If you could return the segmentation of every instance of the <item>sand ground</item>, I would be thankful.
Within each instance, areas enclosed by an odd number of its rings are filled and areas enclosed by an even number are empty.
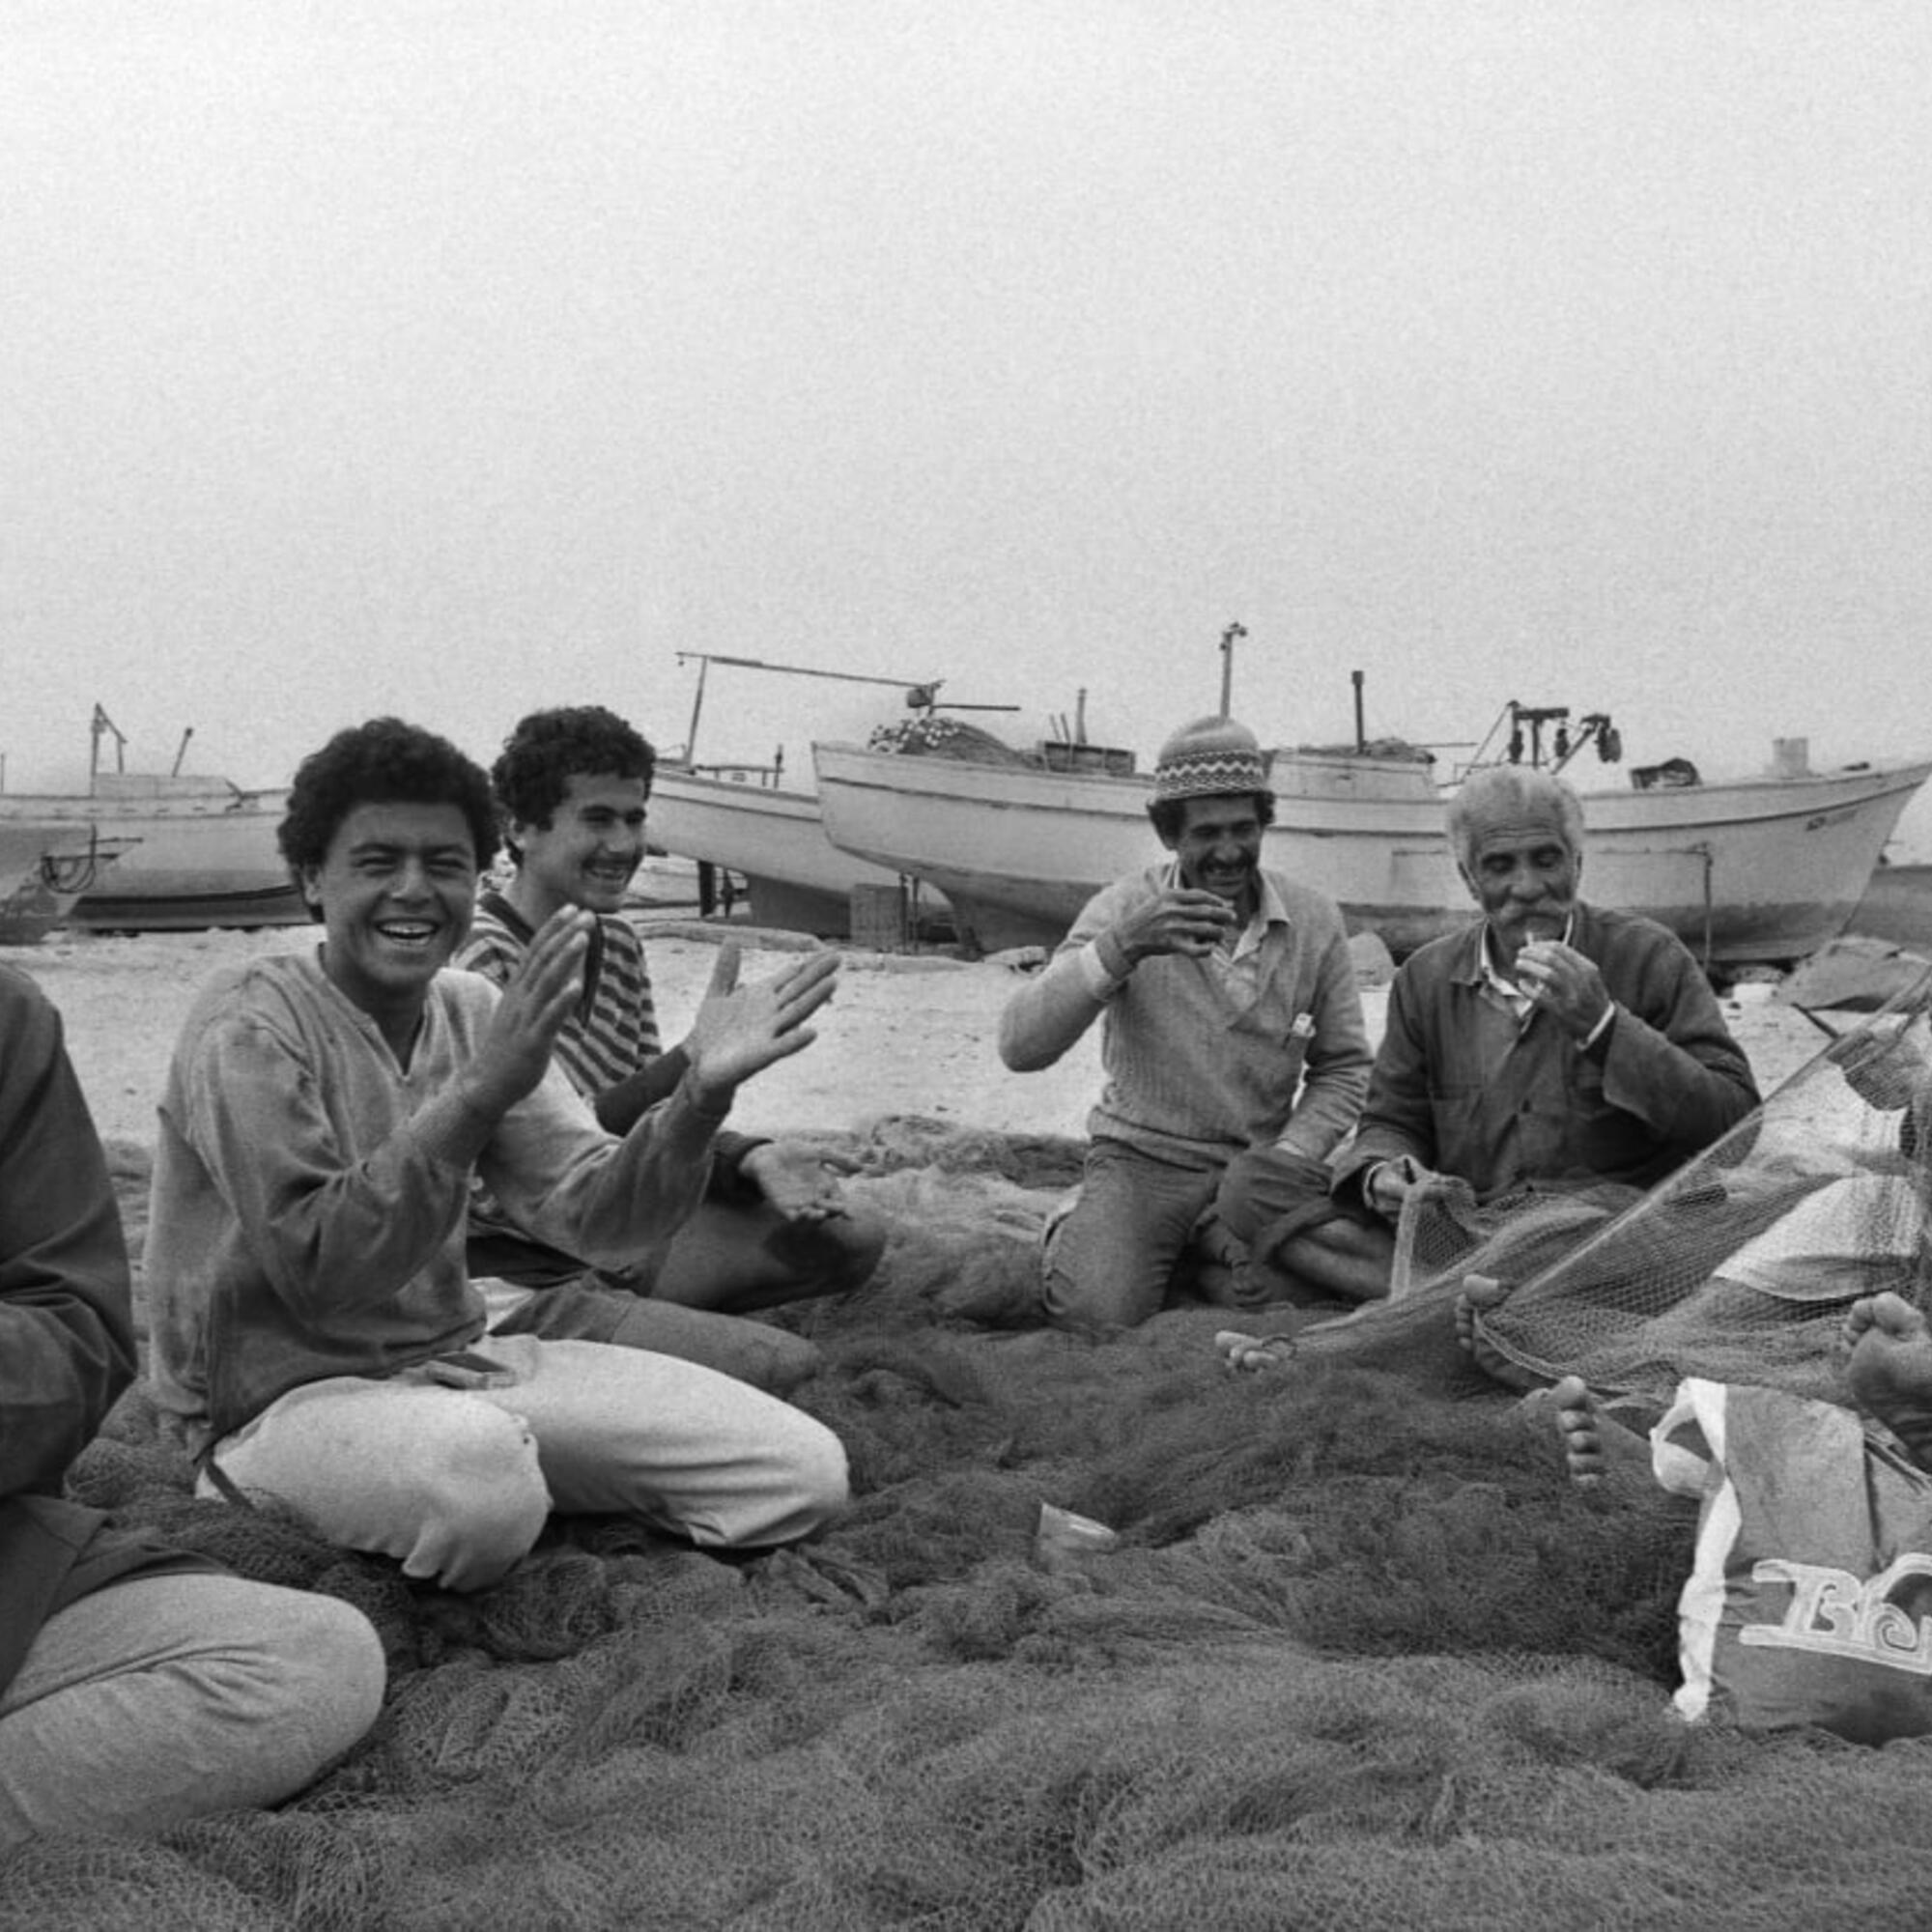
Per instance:
[[[994,1044],[998,1013],[1016,981],[1015,967],[997,959],[968,962],[937,954],[894,955],[848,951],[838,991],[810,1047],[747,1085],[733,1113],[733,1125],[761,1132],[855,1127],[881,1116],[912,1114],[988,1130],[1079,1135],[1101,1083],[1097,1027],[1050,1070],[1016,1076],[1000,1065]],[[148,1142],[173,1039],[200,984],[219,965],[315,943],[303,928],[114,937],[57,932],[34,948],[0,948],[0,959],[28,971],[63,1011],[72,1057],[103,1136]],[[1775,1001],[1769,984],[1745,984],[1724,1000],[1724,1011],[1765,1092],[1814,1056],[1824,1037],[1801,1013]],[[709,980],[723,929],[645,920],[646,943],[667,1039],[678,1037]],[[800,942],[740,928],[745,980],[777,971]],[[1370,984],[1362,992],[1371,1038],[1379,1037],[1387,989]]]

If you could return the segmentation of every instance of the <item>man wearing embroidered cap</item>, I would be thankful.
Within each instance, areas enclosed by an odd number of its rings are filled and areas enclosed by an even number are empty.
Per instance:
[[[1017,991],[1002,1015],[998,1047],[1012,1070],[1033,1071],[1055,1063],[1099,1017],[1107,1085],[1088,1122],[1092,1141],[1077,1199],[1048,1236],[1041,1298],[1050,1321],[1098,1335],[1144,1321],[1163,1305],[1191,1258],[1227,1256],[1213,1212],[1228,1163],[1248,1149],[1279,1146],[1287,1156],[1319,1166],[1351,1125],[1366,1093],[1370,1057],[1343,921],[1331,900],[1261,867],[1263,834],[1274,811],[1264,757],[1254,734],[1227,718],[1208,717],[1179,729],[1159,751],[1149,815],[1170,860],[1106,886],[1083,910],[1042,975]]]

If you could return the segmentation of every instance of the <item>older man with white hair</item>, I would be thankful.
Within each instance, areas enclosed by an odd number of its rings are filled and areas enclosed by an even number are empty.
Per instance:
[[[1226,1271],[1227,1242],[1216,1238],[1219,1185],[1231,1160],[1251,1148],[1272,1148],[1302,1167],[1319,1166],[1352,1124],[1366,1089],[1370,1057],[1343,921],[1333,901],[1261,866],[1263,838],[1274,803],[1255,735],[1230,719],[1201,719],[1174,734],[1158,753],[1149,817],[1170,859],[1106,886],[1084,909],[1042,975],[1014,994],[1002,1016],[998,1044],[1007,1065],[1022,1072],[1052,1065],[1098,1018],[1103,1026],[1104,1093],[1090,1118],[1091,1142],[1077,1197],[1045,1242],[1041,1297],[1047,1320],[1099,1336],[1139,1324],[1163,1306],[1191,1249]]]
[[[1446,1177],[1465,1181],[1480,1206],[1521,1192],[1562,1192],[1612,1182],[1642,1190],[1719,1139],[1759,1104],[1752,1073],[1693,957],[1669,930],[1642,917],[1594,906],[1578,895],[1585,855],[1581,803],[1562,780],[1535,767],[1498,766],[1471,776],[1450,806],[1446,833],[1480,919],[1417,950],[1398,971],[1358,1135],[1336,1168],[1332,1216],[1312,1226],[1263,1155],[1239,1164],[1229,1179],[1234,1223],[1251,1237],[1250,1270],[1278,1295],[1368,1301],[1387,1294],[1402,1207],[1412,1190]]]

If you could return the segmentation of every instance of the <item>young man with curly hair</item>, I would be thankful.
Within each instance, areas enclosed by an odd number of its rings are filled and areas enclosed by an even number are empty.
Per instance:
[[[228,967],[208,984],[185,1024],[164,1088],[147,1249],[156,1396],[202,1465],[201,1493],[271,1499],[336,1543],[400,1559],[405,1575],[466,1591],[495,1582],[530,1548],[552,1510],[634,1515],[710,1547],[766,1546],[810,1533],[845,1500],[845,1456],[828,1430],[776,1399],[704,1367],[627,1348],[485,1332],[485,1306],[465,1266],[466,1217],[472,1174],[541,1239],[601,1264],[620,1264],[688,1216],[703,1194],[715,1138],[742,1080],[810,1042],[810,1019],[831,994],[836,961],[818,958],[708,1002],[675,1092],[620,1138],[604,1130],[551,1060],[555,1038],[582,994],[594,920],[565,908],[536,931],[524,972],[501,993],[475,975],[443,970],[469,929],[478,873],[497,842],[487,777],[448,741],[390,718],[343,730],[299,767],[280,835],[283,854],[325,933],[319,949]]]
[[[769,1324],[737,1319],[788,1302],[856,1289],[873,1273],[885,1241],[879,1222],[845,1198],[823,1151],[795,1142],[720,1133],[705,1198],[679,1227],[616,1269],[594,1270],[538,1238],[485,1195],[471,1208],[469,1267],[490,1285],[496,1331],[599,1340],[671,1352],[782,1391],[815,1367],[816,1351],[804,1340]],[[523,969],[536,931],[561,909],[580,908],[596,918],[594,962],[584,1005],[566,1016],[555,1042],[555,1060],[609,1131],[622,1134],[676,1089],[689,1065],[689,1042],[663,1049],[644,951],[636,926],[620,915],[625,894],[640,861],[655,753],[627,722],[601,706],[536,711],[515,725],[492,770],[492,785],[516,870],[503,893],[486,893],[456,962],[506,987]]]

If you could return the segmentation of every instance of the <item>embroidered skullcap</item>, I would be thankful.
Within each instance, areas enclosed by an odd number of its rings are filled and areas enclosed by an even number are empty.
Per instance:
[[[1180,727],[1159,748],[1154,772],[1154,797],[1156,801],[1262,792],[1268,790],[1265,761],[1254,733],[1228,718],[1210,715]]]

